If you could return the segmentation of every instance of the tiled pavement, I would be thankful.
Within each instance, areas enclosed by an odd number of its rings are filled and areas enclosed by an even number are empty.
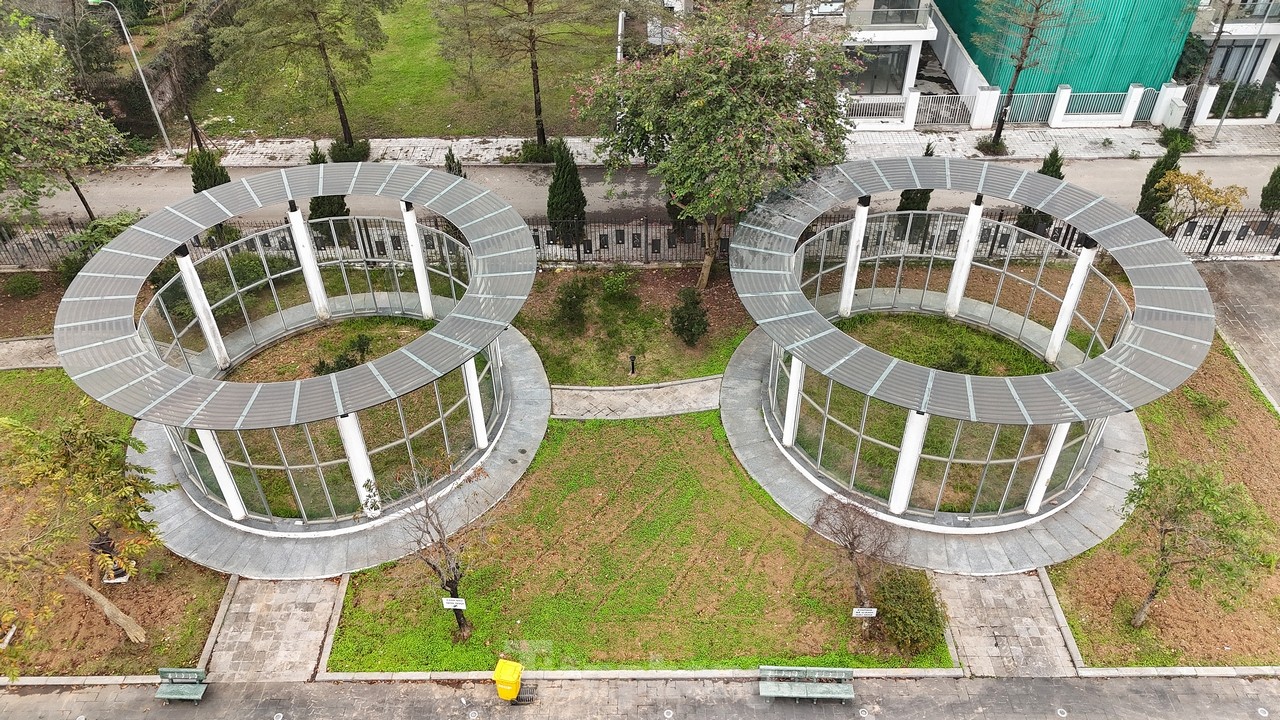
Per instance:
[[[1045,127],[1009,127],[1003,136],[1010,150],[1009,159],[1041,159],[1056,145],[1065,156],[1075,159],[1126,158],[1136,151],[1140,157],[1159,157],[1165,150],[1156,141],[1159,132],[1151,127],[1083,129],[1053,129]],[[518,150],[522,138],[408,138],[371,140],[371,158],[378,161],[399,162],[428,166],[442,166],[447,149],[452,146],[462,163],[472,165],[497,164]],[[926,143],[933,142],[938,156],[981,157],[974,145],[991,131],[947,128],[916,131],[858,131],[849,133],[845,141],[851,158],[885,157],[921,154]],[[229,167],[284,167],[305,164],[313,143],[309,138],[282,139],[223,140],[223,164]],[[1224,126],[1216,143],[1210,143],[1215,127],[1195,129],[1200,142],[1194,155],[1219,156],[1253,156],[1280,155],[1280,125]],[[593,138],[564,138],[580,164],[599,164]],[[184,161],[158,152],[133,161],[132,165],[148,167],[180,167]]]
[[[335,579],[280,582],[243,579],[238,582],[215,642],[208,669],[211,683],[307,681],[315,675],[334,608],[339,599],[339,581]]]
[[[578,419],[622,419],[665,416],[719,408],[721,377],[716,376],[651,385],[590,388],[586,387],[552,386],[552,417]]]
[[[1237,355],[1247,366],[1275,407],[1280,399],[1280,305],[1277,301],[1277,290],[1280,286],[1280,262],[1233,261],[1226,262],[1198,263],[1198,268],[1214,298],[1219,332],[1225,337]]]
[[[1037,572],[981,578],[942,574],[934,574],[934,586],[948,611],[948,624],[955,642],[958,658],[969,675],[984,677],[1075,677],[1076,670],[1049,600]]]
[[[58,367],[59,363],[54,346],[52,336],[6,340],[0,343],[0,370],[23,368],[47,368]]]

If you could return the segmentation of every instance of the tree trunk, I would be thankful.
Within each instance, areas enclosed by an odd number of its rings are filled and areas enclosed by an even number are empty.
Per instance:
[[[534,29],[529,29],[527,35],[533,91],[534,109],[537,144],[541,147],[545,147],[547,143],[546,133],[543,118],[540,90],[540,84],[537,55],[537,39]],[[528,15],[531,19],[534,14],[534,0],[527,0]]]
[[[1157,597],[1161,588],[1160,584],[1155,584],[1133,615],[1130,622],[1131,626],[1135,628],[1140,628],[1144,625],[1148,618],[1150,609]]]
[[[469,637],[472,631],[472,626],[465,616],[465,611],[455,608],[453,611],[458,630],[456,634],[460,640],[464,640]],[[446,582],[446,589],[449,593],[451,598],[460,598],[459,591],[459,579],[455,578]]]
[[[722,225],[722,217],[717,215],[710,225],[704,222],[700,226],[705,235],[704,248],[704,257],[698,281],[696,286],[697,290],[705,290],[708,285],[718,250],[719,236]]]
[[[141,643],[146,642],[146,634],[142,627],[135,621],[123,612],[107,598],[75,576],[69,574],[64,576],[63,580],[84,595],[96,605],[110,621],[122,629],[130,641],[134,643]]]
[[[354,145],[354,137],[352,133],[342,97],[341,89],[325,45],[321,43],[318,49],[324,65],[326,76],[330,90],[333,96],[339,117],[344,142],[348,146]],[[312,17],[318,29],[322,30],[317,16],[313,13]]]
[[[95,215],[80,187],[68,169],[64,169],[64,176],[74,191],[86,211],[88,217],[91,222],[96,219]]]
[[[1225,25],[1229,15],[1236,5],[1235,0],[1227,0],[1223,7],[1223,13],[1207,53],[1207,57],[1205,63],[1192,86],[1188,88],[1187,101],[1181,128],[1185,132],[1190,132],[1197,109],[1200,94],[1208,78],[1209,71],[1215,54],[1225,30]]]
[[[1032,33],[1029,29],[1024,37],[1020,55],[1023,59],[1014,69],[1007,94],[998,115],[995,129],[992,138],[992,145],[999,145],[1020,75],[1025,67],[1026,60]]]

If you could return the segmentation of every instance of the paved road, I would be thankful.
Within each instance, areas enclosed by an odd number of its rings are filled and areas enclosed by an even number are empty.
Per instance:
[[[140,208],[148,213],[178,202],[191,194],[189,168],[121,168],[91,175],[81,183],[91,205],[99,215],[126,208]],[[658,195],[659,184],[641,168],[633,168],[619,174],[612,185],[604,183],[604,171],[596,166],[581,169],[590,220],[625,219],[645,215],[661,217],[666,212]],[[1131,207],[1136,206],[1140,186],[1154,160],[1100,159],[1069,161],[1064,171],[1067,180]],[[549,170],[524,166],[468,166],[468,177],[502,195],[523,217],[545,216]],[[1184,171],[1204,170],[1217,184],[1232,183],[1244,185],[1249,191],[1246,207],[1257,207],[1260,191],[1278,161],[1275,157],[1197,157],[1183,159]],[[42,203],[42,212],[49,217],[84,217],[83,209],[71,191],[59,193]],[[397,211],[390,202],[372,197],[349,200],[355,214],[393,215]],[[932,195],[933,208],[959,208],[971,202],[970,196],[938,191]],[[876,211],[896,208],[897,194],[890,193],[876,198]],[[268,171],[270,168],[233,168],[229,171],[233,180]],[[245,217],[277,220],[282,217],[283,208]],[[1040,166],[1038,161],[1001,161],[1034,170]]]
[[[251,683],[211,687],[199,707],[183,703],[162,707],[154,698],[154,685],[108,686],[77,689],[22,688],[0,695],[0,717],[18,719],[150,720],[155,717],[212,720],[316,720],[457,718],[461,720],[504,718],[563,720],[570,718],[703,720],[820,718],[1044,720],[1254,720],[1280,714],[1280,680],[1251,680],[1236,678],[1149,679],[857,680],[858,697],[851,706],[826,701],[817,705],[760,699],[754,682],[715,680],[572,680],[539,682],[536,703],[516,708],[497,700],[491,683]]]

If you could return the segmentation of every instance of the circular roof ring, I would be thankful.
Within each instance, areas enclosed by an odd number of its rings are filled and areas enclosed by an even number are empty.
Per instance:
[[[530,228],[509,204],[483,187],[440,170],[384,163],[337,163],[296,167],[260,174],[213,188],[153,213],[128,229],[93,256],[67,290],[55,318],[54,337],[59,359],[66,372],[89,396],[129,416],[172,426],[215,430],[279,427],[335,417],[386,402],[422,387],[453,370],[493,341],[511,322],[527,298],[536,269],[536,253]],[[165,363],[140,336],[135,315],[136,299],[151,270],[193,236],[238,215],[319,195],[372,196],[413,203],[443,216],[461,231],[471,249],[470,286],[453,310],[431,330],[394,352],[337,374],[289,382],[237,383],[196,376]]]
[[[1024,425],[1063,423],[1112,416],[1154,401],[1184,382],[1206,357],[1214,335],[1214,312],[1210,294],[1190,261],[1156,228],[1111,201],[1069,183],[1027,170],[972,160],[945,158],[895,158],[855,161],[825,169],[805,184],[772,194],[737,224],[730,246],[730,266],[735,287],[750,315],[778,345],[788,348],[801,362],[843,385],[894,405],[961,420]],[[1046,374],[1006,378],[962,375],[913,365],[872,349],[835,328],[802,294],[793,264],[798,241],[805,229],[824,212],[863,196],[911,189],[942,189],[996,196],[1038,209],[1067,222],[1095,240],[1126,272],[1134,292],[1134,316],[1109,350],[1081,364]]]

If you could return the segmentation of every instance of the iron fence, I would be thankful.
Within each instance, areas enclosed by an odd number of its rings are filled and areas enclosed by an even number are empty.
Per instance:
[[[977,96],[969,95],[922,95],[919,99],[916,121],[916,125],[953,125],[968,126],[971,120],[972,110]]]
[[[1013,124],[1030,124],[1047,123],[1050,116],[1053,101],[1055,93],[1020,93],[1013,95],[1006,121]],[[1010,96],[1005,94],[1001,99],[1001,108]]]
[[[1065,113],[1069,115],[1074,114],[1120,114],[1127,94],[1121,91],[1120,93],[1073,93],[1069,96]]]

